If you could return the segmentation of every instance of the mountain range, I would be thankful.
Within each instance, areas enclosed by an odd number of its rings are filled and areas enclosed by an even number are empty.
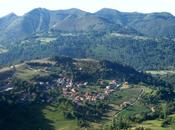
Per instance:
[[[35,33],[47,32],[52,31],[61,31],[72,32],[83,31],[87,32],[88,31],[113,31],[121,33],[139,34],[142,35],[161,37],[175,37],[175,18],[173,15],[164,12],[160,13],[152,13],[148,14],[136,13],[130,13],[120,12],[116,10],[110,9],[105,8],[93,13],[86,12],[78,9],[72,8],[73,9],[63,10],[52,11],[42,8],[36,8],[27,13],[22,16],[18,16],[12,13],[4,17],[0,18],[0,33],[1,37],[0,40],[2,41],[6,40],[10,38],[11,40],[24,38]]]
[[[61,56],[59,55],[81,58],[91,58],[114,61],[131,66],[139,70],[170,68],[175,66],[174,56],[175,50],[175,17],[169,13],[164,12],[160,13],[152,13],[146,14],[134,12],[132,13],[122,12],[112,9],[105,8],[93,13],[86,12],[75,8],[64,10],[53,11],[42,8],[36,8],[27,13],[22,16],[17,16],[16,14],[12,13],[4,17],[0,18],[0,65],[10,64],[24,60],[34,59],[38,57],[57,56]]]

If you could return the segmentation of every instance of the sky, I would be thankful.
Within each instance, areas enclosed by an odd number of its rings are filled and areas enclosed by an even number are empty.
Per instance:
[[[12,12],[13,12],[18,15],[22,15],[31,10],[38,7],[45,8],[52,10],[66,9],[73,8],[77,8],[90,12],[95,12],[100,9],[103,8],[110,8],[118,10],[124,12],[140,12],[144,13],[157,12],[169,12],[175,15],[175,0],[0,0],[0,17],[4,16]]]

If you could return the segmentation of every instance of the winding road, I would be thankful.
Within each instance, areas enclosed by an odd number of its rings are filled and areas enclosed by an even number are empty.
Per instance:
[[[132,106],[136,104],[139,99],[140,101],[140,99],[144,92],[144,89],[142,88],[139,95],[138,96],[134,102],[130,104],[126,107],[125,107],[121,110],[119,112],[115,113],[114,117],[116,117],[126,109],[130,106]]]

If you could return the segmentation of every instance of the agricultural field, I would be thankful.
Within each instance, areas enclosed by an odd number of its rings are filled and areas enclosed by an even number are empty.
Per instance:
[[[53,126],[55,130],[75,130],[80,129],[77,124],[77,121],[75,119],[69,120],[65,119],[63,114],[61,110],[59,109],[57,105],[49,105],[51,106],[46,106],[42,111],[46,119],[50,121],[51,123],[49,124]]]
[[[146,73],[154,75],[160,75],[161,76],[169,74],[170,75],[171,74],[175,74],[175,70],[149,70],[147,71],[146,72]]]
[[[0,54],[3,53],[7,52],[8,50],[0,47]]]
[[[148,89],[144,86],[139,85],[135,86],[131,85],[128,89],[124,89],[120,90],[120,89],[112,94],[110,98],[111,102],[110,107],[111,107],[109,111],[105,114],[102,121],[97,124],[96,122],[95,126],[103,126],[111,124],[112,119],[115,117],[120,118],[120,116],[125,117],[127,117],[134,114],[145,112],[150,112],[150,109],[138,100],[139,101],[136,101],[141,92],[141,91],[143,88],[145,92],[143,93],[150,93],[151,91],[151,89]],[[135,104],[129,106],[125,108],[122,108],[121,105],[124,102],[130,102]]]
[[[56,40],[58,38],[50,37],[43,37],[36,39],[42,43],[40,44],[48,44]]]
[[[23,69],[18,69],[16,72],[16,77],[23,80],[29,80],[38,75],[46,75],[48,74],[44,72],[40,69],[27,68],[23,66]]]
[[[151,120],[145,121],[140,124],[136,125],[138,128],[139,126],[142,127],[143,126],[145,128],[150,128],[152,130],[174,130],[175,128],[173,126],[165,127],[161,127],[162,120],[155,119],[157,120]]]
[[[162,80],[166,81],[166,82],[171,84],[171,85],[175,86],[175,70],[173,69],[171,70],[158,70],[146,71],[146,73],[151,74],[153,76],[160,78]]]

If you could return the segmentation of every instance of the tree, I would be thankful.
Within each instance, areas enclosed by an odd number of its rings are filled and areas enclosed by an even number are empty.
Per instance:
[[[167,104],[166,103],[162,103],[161,106],[162,111],[163,115],[163,119],[166,119],[167,117],[168,111]]]

